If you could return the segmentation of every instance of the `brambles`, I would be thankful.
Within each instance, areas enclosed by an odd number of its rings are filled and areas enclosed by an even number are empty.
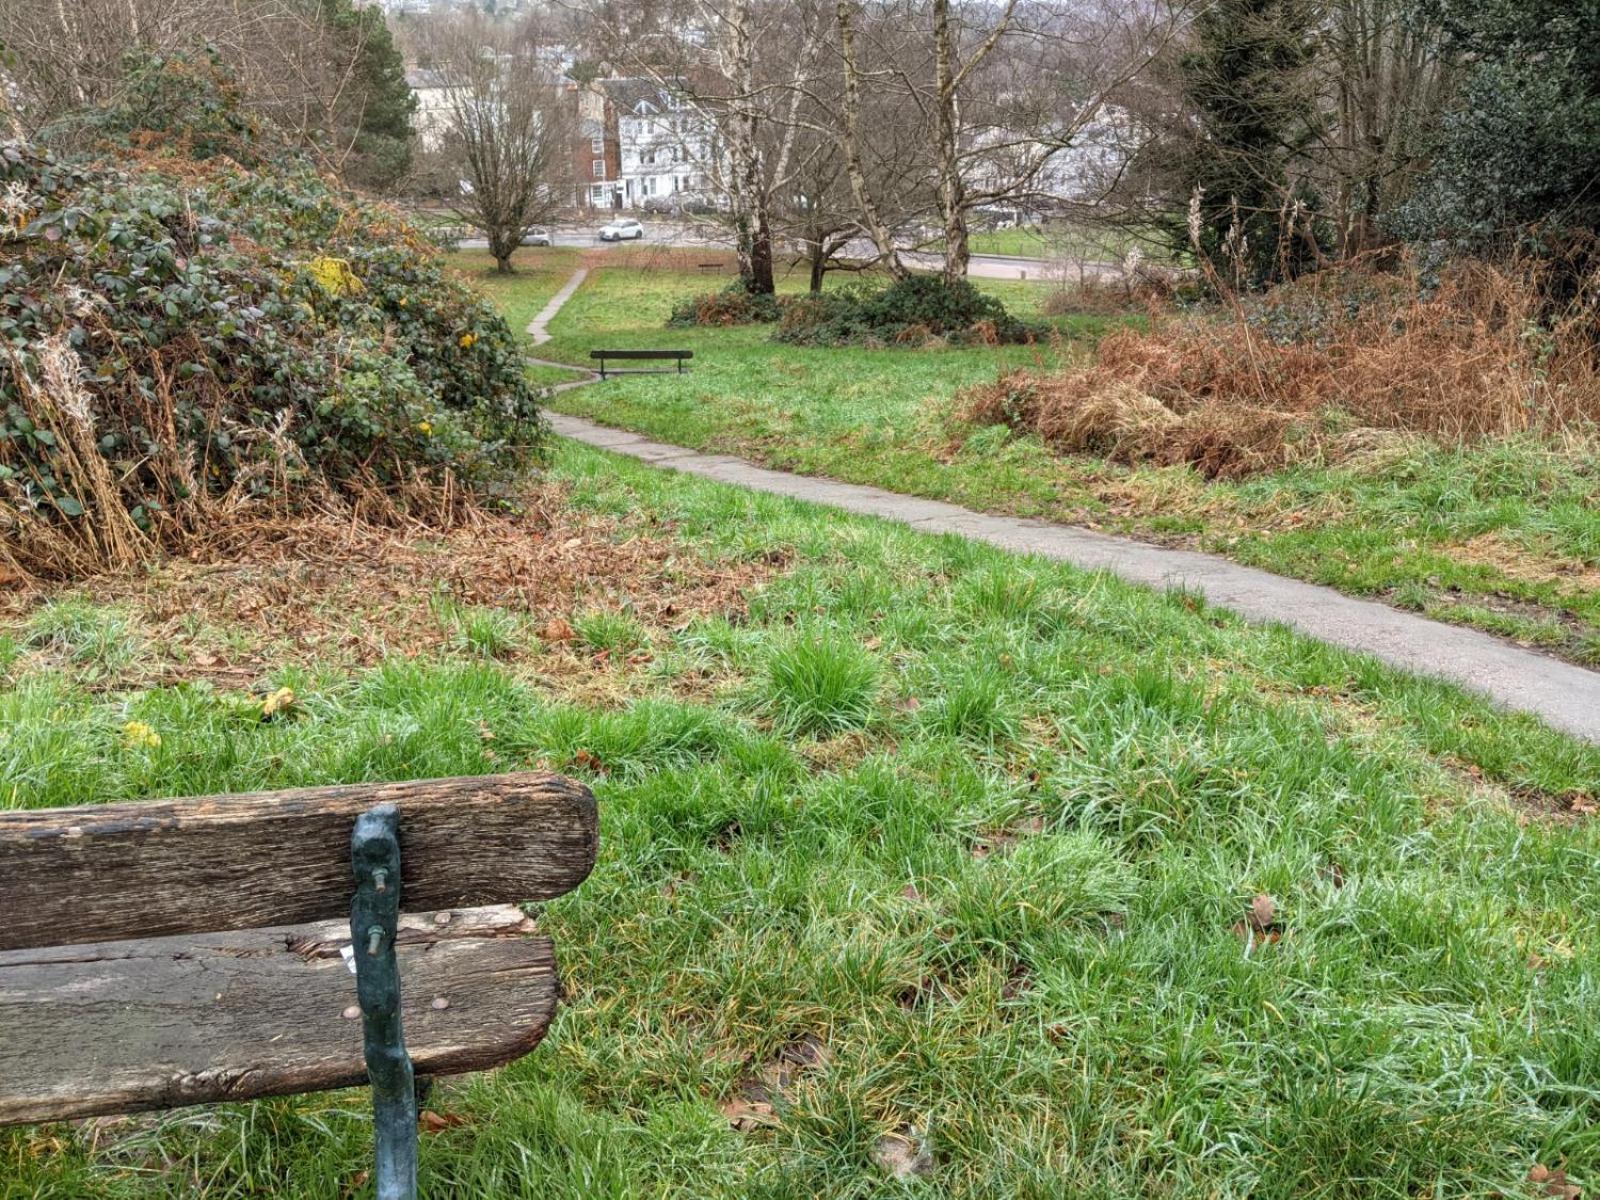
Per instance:
[[[1036,340],[1045,330],[1011,315],[1000,300],[981,292],[968,281],[948,283],[936,276],[910,276],[885,288],[854,287],[796,299],[785,306],[775,337],[780,342],[806,346],[873,345],[919,345],[941,338],[955,344],[1020,344]]]
[[[724,326],[777,322],[781,318],[785,305],[776,295],[750,292],[739,280],[720,291],[690,296],[675,304],[667,323],[669,327]]]
[[[140,158],[79,164],[13,145],[0,151],[0,458],[0,527],[9,564],[29,574],[70,575],[141,561],[157,550],[182,548],[228,519],[284,514],[332,504],[373,520],[449,520],[467,502],[499,499],[538,451],[542,426],[516,341],[493,309],[445,272],[425,240],[389,211],[340,194],[305,167],[247,170],[225,159]]]
[[[1600,376],[1593,357],[1593,317],[1583,305],[1551,317],[1539,270],[1465,262],[1431,278],[1417,268],[1390,275],[1359,266],[1326,271],[1240,304],[1238,321],[1175,315],[1147,330],[1125,329],[1106,337],[1089,367],[1048,374],[1017,372],[963,393],[964,414],[975,423],[1027,430],[1064,451],[1092,453],[1122,462],[1191,463],[1208,477],[1235,477],[1308,460],[1332,461],[1369,449],[1384,436],[1422,435],[1446,442],[1585,428],[1600,417]]]

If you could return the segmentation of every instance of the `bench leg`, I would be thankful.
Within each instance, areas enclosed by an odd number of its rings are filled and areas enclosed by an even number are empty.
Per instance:
[[[352,834],[352,863],[356,886],[351,913],[352,950],[356,969],[358,999],[363,1019],[364,1053],[373,1091],[377,1200],[416,1200],[418,1147],[417,1104],[413,1067],[405,1046],[401,1020],[400,985],[395,949],[401,878],[397,807],[383,803],[358,816]]]

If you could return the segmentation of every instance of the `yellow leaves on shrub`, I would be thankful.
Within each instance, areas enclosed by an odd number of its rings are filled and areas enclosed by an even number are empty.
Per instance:
[[[462,349],[469,349],[478,341],[478,336],[475,332],[469,331],[459,335],[458,343]]]
[[[334,296],[354,296],[364,291],[363,284],[345,259],[329,256],[319,256],[310,262],[308,270],[316,281],[325,291]]]
[[[155,749],[161,745],[162,738],[148,723],[136,720],[127,722],[122,729],[125,745],[131,749]]]

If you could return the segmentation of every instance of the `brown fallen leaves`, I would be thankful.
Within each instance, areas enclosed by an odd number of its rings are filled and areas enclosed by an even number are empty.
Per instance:
[[[1535,1185],[1536,1194],[1545,1197],[1552,1197],[1558,1200],[1582,1200],[1582,1189],[1568,1182],[1564,1168],[1552,1168],[1537,1164],[1529,1170],[1528,1181]]]
[[[1255,896],[1247,907],[1245,918],[1233,925],[1233,933],[1246,939],[1247,946],[1246,953],[1255,945],[1277,942],[1283,936],[1284,928],[1278,919],[1276,901],[1269,895],[1263,893]]]
[[[832,1055],[824,1042],[814,1034],[805,1033],[781,1047],[770,1060],[740,1080],[735,1094],[721,1105],[721,1111],[737,1131],[746,1132],[778,1124],[778,1108],[789,1103],[797,1080],[805,1071],[827,1067]]]
[[[787,555],[719,563],[688,553],[668,528],[631,528],[629,522],[570,509],[562,490],[552,484],[525,496],[521,516],[484,516],[446,531],[376,527],[313,517],[233,528],[188,558],[170,558],[157,567],[101,576],[71,588],[51,584],[0,590],[0,624],[20,622],[45,601],[70,594],[125,607],[144,649],[117,677],[98,681],[97,687],[132,687],[202,680],[235,691],[294,664],[365,666],[387,659],[450,651],[455,634],[438,614],[437,598],[508,611],[537,633],[545,652],[566,650],[579,640],[569,615],[582,609],[627,608],[647,631],[675,631],[704,613],[741,614],[746,591],[781,569]],[[580,686],[590,665],[586,658],[555,676],[562,685]]]
[[[904,1181],[931,1173],[935,1164],[931,1147],[925,1137],[914,1127],[906,1127],[880,1137],[875,1144],[872,1156],[874,1163],[891,1178]]]

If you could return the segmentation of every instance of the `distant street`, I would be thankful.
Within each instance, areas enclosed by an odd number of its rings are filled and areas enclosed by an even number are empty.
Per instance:
[[[640,243],[603,242],[595,235],[599,223],[592,227],[557,227],[550,230],[555,246],[608,250],[620,245],[641,244],[645,246],[731,248],[727,243],[707,234],[704,226],[667,221],[655,222],[645,221],[646,238]],[[968,266],[971,277],[1005,280],[1055,280],[1067,275],[1076,278],[1080,272],[1095,277],[1120,274],[1120,264],[1096,262],[1064,264],[1043,259],[992,255],[973,255]],[[908,264],[923,270],[937,270],[943,259],[935,252],[907,251],[902,255]],[[861,258],[871,257],[872,245],[864,240],[846,247],[848,255]],[[468,238],[458,243],[464,249],[487,249],[487,242],[481,238]]]

